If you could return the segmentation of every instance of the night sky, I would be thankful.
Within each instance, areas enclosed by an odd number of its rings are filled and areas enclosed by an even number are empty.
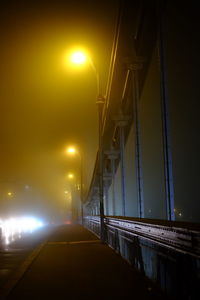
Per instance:
[[[98,68],[104,94],[106,89],[106,83],[117,12],[118,1],[43,1],[6,1],[1,5],[0,14],[0,123],[0,215],[19,213],[35,213],[51,215],[57,213],[65,207],[64,191],[67,185],[66,174],[70,171],[77,170],[78,163],[75,159],[71,160],[65,156],[65,147],[70,144],[76,144],[82,152],[84,168],[84,181],[86,188],[90,181],[97,150],[97,108],[95,104],[96,88],[95,76],[89,66],[81,70],[71,70],[65,63],[66,53],[73,47],[83,46],[89,53]],[[9,190],[14,196],[8,199],[7,194]]]

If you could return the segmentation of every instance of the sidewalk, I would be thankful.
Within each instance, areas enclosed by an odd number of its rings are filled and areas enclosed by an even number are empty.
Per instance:
[[[109,247],[98,240],[96,236],[86,229],[79,225],[67,225],[59,227],[49,238],[48,241],[34,252],[31,259],[29,257],[29,262],[25,262],[26,269],[22,277],[10,292],[6,299],[27,299],[92,299],[155,299],[165,299],[161,293],[154,288],[148,280],[146,280],[125,261]]]

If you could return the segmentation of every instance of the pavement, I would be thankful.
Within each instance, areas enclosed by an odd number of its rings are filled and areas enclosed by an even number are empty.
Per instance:
[[[9,280],[12,277],[27,258],[37,246],[47,239],[47,238],[52,231],[50,227],[46,228],[45,229],[41,228],[36,231],[24,233],[20,235],[16,234],[15,236],[10,237],[10,243],[5,243],[5,239],[0,235],[0,300],[1,296],[2,289]]]
[[[99,299],[103,300],[112,299],[167,299],[163,293],[146,278],[145,278],[136,270],[123,259],[115,251],[105,244],[101,243],[99,239],[92,233],[80,225],[64,225],[55,228],[46,241],[38,246],[29,256],[24,262],[12,278],[6,284],[1,294],[0,299],[27,299],[89,299]]]

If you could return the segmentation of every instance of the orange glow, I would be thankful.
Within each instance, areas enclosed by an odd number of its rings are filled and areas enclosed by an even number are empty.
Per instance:
[[[67,150],[66,150],[68,154],[75,154],[76,150],[74,147],[68,147]]]
[[[71,59],[72,63],[77,64],[84,64],[86,61],[86,55],[81,51],[77,51],[75,52],[71,55]]]
[[[69,179],[73,179],[74,178],[74,174],[70,173],[69,172],[68,177]]]
[[[73,48],[65,54],[64,59],[64,63],[67,68],[72,68],[72,69],[76,68],[80,68],[81,69],[86,66],[88,65],[89,57],[88,53],[87,52],[84,48],[80,47],[75,47]]]

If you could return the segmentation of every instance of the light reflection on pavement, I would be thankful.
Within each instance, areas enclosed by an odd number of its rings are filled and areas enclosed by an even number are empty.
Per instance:
[[[6,245],[8,245],[17,239],[20,239],[23,234],[26,233],[31,233],[35,230],[44,226],[43,222],[33,217],[19,217],[17,218],[11,218],[3,220],[0,220],[0,230],[1,242]]]
[[[53,228],[46,226],[38,228],[37,230],[29,230],[21,231],[20,233],[16,230],[11,232],[8,239],[6,240],[2,233],[1,229],[0,252],[0,290],[12,276],[28,256],[37,246],[45,241]],[[7,240],[10,242],[6,243]]]

